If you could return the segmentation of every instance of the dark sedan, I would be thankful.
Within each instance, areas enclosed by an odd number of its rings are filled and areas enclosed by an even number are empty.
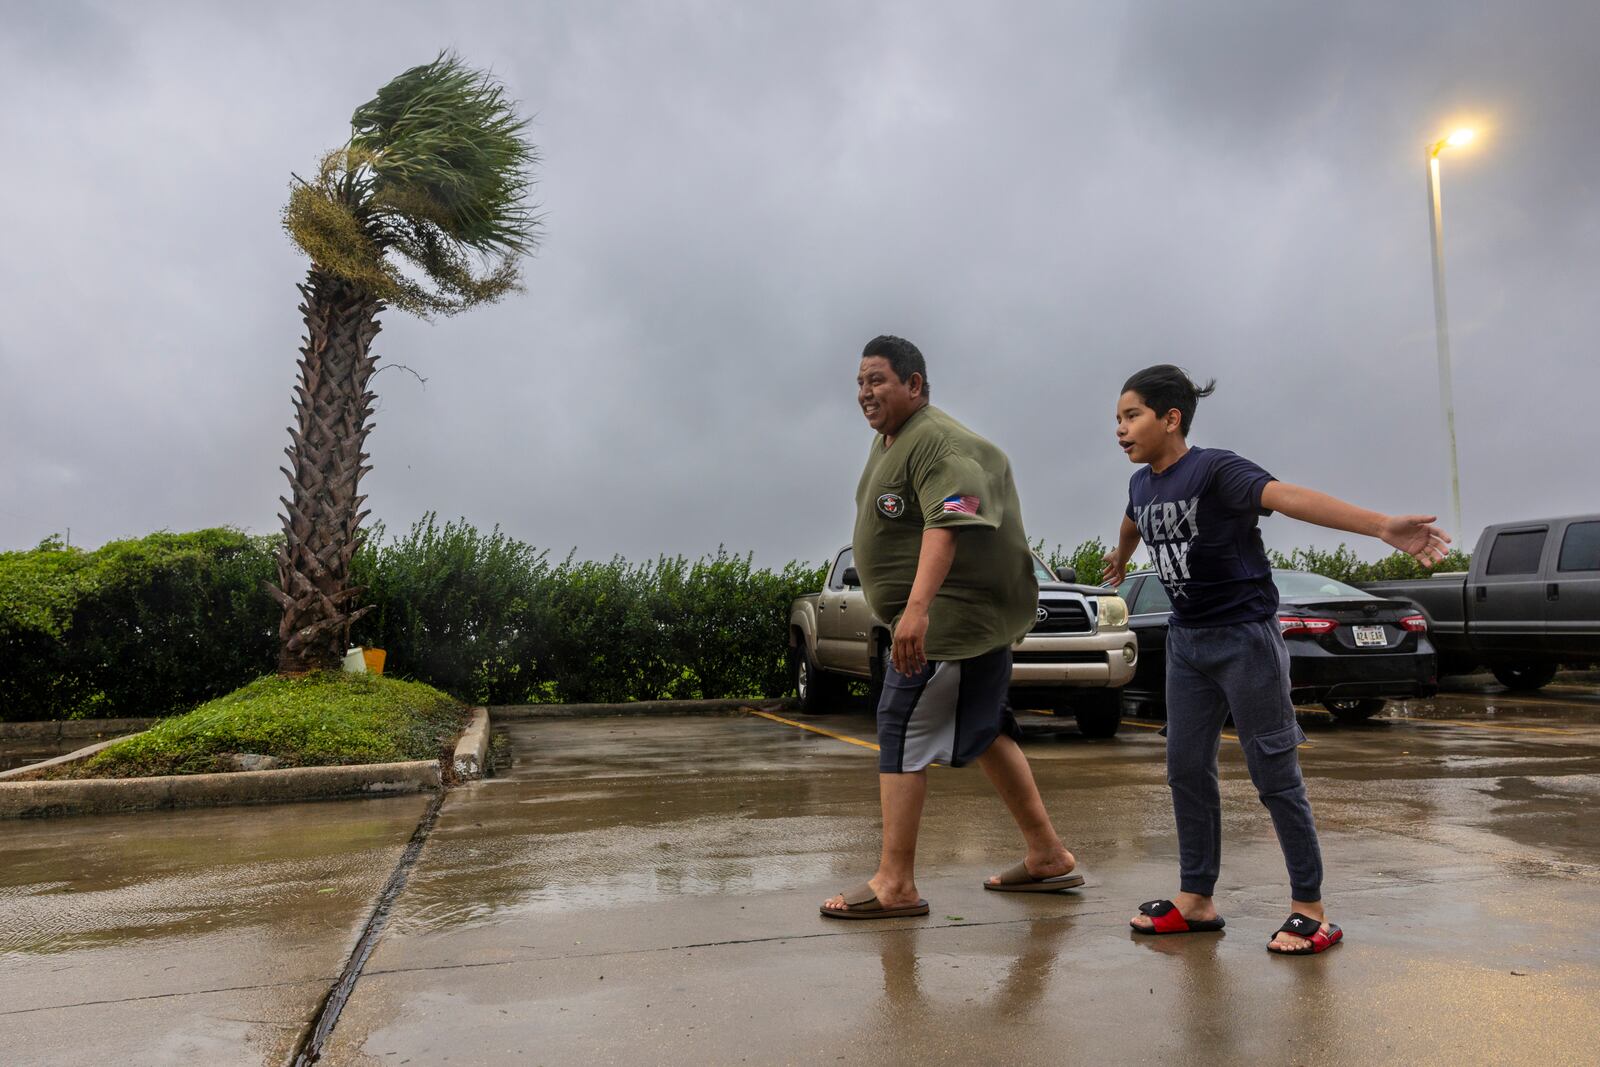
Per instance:
[[[1380,712],[1388,698],[1432,696],[1437,690],[1436,654],[1427,636],[1426,620],[1414,602],[1378,597],[1339,581],[1309,572],[1275,570],[1272,577],[1280,595],[1279,624],[1289,650],[1292,697],[1299,704],[1320,702],[1340,721],[1359,721]],[[1139,650],[1135,678],[1123,689],[1126,696],[1142,703],[1164,706],[1167,626],[1172,606],[1158,578],[1150,571],[1129,576],[1118,591],[1130,606],[1130,626],[1137,635]]]

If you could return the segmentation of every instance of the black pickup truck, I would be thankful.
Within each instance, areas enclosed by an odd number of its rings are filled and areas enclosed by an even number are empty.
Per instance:
[[[1430,637],[1440,657],[1440,673],[1463,673],[1480,664],[1488,666],[1500,682],[1513,690],[1535,690],[1549,683],[1559,666],[1580,667],[1600,661],[1600,514],[1493,525],[1484,531],[1473,554],[1470,572],[1437,573],[1425,579],[1364,584],[1362,588],[1387,597],[1405,597],[1419,604],[1427,617]]]

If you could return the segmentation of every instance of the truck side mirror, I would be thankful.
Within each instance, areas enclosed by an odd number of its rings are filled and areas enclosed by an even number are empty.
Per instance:
[[[846,568],[841,579],[846,587],[859,587],[861,583],[856,568],[854,566]]]
[[[1056,576],[1058,580],[1064,583],[1075,584],[1077,579],[1075,568],[1070,566],[1061,566],[1056,569]]]

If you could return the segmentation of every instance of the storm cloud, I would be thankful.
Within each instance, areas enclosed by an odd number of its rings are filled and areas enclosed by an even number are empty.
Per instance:
[[[1449,513],[1430,286],[1423,146],[1462,120],[1484,129],[1477,145],[1444,158],[1444,216],[1465,526],[1596,508],[1596,371],[1600,11],[1594,4],[847,4],[34,4],[11,0],[0,39],[0,227],[0,550],[71,530],[74,543],[223,524],[273,531],[300,326],[295,287],[307,265],[278,226],[290,179],[347,136],[349,113],[393,75],[447,47],[494,71],[532,119],[545,240],[525,269],[526,292],[452,320],[384,316],[369,506],[393,530],[431,510],[588,558],[752,549],[761,563],[820,558],[847,539],[868,431],[853,400],[859,348],[878,332],[909,336],[927,354],[935,401],[1012,455],[1031,536],[1068,544],[1116,530],[1131,469],[1111,439],[1120,383],[1143,364],[1176,361],[1220,386],[1201,406],[1192,441],[1237,449],[1283,477],[1383,510]],[[1264,526],[1274,547],[1349,540],[1279,519]]]

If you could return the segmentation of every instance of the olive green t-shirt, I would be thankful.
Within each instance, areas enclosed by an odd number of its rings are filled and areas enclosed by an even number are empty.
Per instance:
[[[923,531],[927,526],[958,529],[954,561],[930,608],[925,646],[929,660],[967,659],[1013,643],[1030,630],[1036,619],[1038,589],[1009,461],[1002,451],[936,407],[926,406],[911,415],[887,449],[881,435],[874,440],[857,492],[857,513],[852,542],[855,563],[869,605],[878,617],[896,626],[909,598],[918,565]]]

